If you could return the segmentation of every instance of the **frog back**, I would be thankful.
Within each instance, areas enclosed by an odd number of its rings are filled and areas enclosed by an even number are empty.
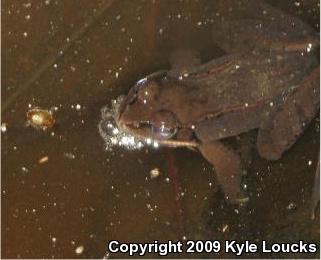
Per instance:
[[[242,132],[254,128],[259,124],[262,110],[266,105],[275,102],[282,102],[282,96],[286,95],[295,89],[296,86],[313,64],[312,59],[297,53],[262,52],[262,50],[254,51],[247,53],[225,56],[189,70],[178,78],[174,79],[167,79],[171,82],[171,87],[165,89],[163,94],[169,107],[174,111],[181,124],[189,127],[194,126],[205,131],[210,125],[211,128],[232,129],[231,125],[238,119],[241,119],[245,129],[232,130]]]

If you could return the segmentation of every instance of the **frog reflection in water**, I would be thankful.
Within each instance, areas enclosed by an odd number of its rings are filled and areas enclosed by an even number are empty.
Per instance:
[[[253,129],[258,129],[256,145],[259,155],[268,160],[277,160],[292,146],[310,121],[314,118],[319,106],[319,73],[318,62],[312,50],[319,44],[314,31],[306,24],[275,9],[260,2],[259,10],[265,15],[249,19],[225,21],[213,27],[213,39],[227,54],[202,65],[190,52],[186,54],[184,63],[177,59],[172,58],[172,69],[156,72],[140,80],[134,85],[121,105],[116,122],[123,131],[140,138],[151,138],[166,146],[178,146],[195,147],[214,166],[216,177],[228,199],[237,202],[240,189],[241,158],[239,154],[223,144],[220,140],[238,135]]]

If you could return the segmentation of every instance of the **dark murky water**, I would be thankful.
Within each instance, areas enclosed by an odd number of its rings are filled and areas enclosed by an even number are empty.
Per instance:
[[[210,34],[211,22],[217,15],[217,6],[214,1],[109,1],[80,1],[43,0],[39,1],[2,1],[2,131],[2,258],[102,258],[106,253],[107,242],[112,239],[123,241],[148,242],[184,239],[230,239],[258,241],[266,239],[270,242],[313,241],[319,243],[319,219],[312,221],[310,217],[311,192],[318,155],[319,141],[319,120],[315,119],[297,143],[280,161],[273,163],[260,159],[254,151],[253,163],[247,177],[248,189],[251,199],[247,207],[237,212],[225,203],[213,176],[211,166],[197,153],[184,149],[144,149],[140,151],[129,151],[116,147],[111,151],[105,151],[105,144],[98,132],[97,125],[100,119],[100,109],[114,98],[127,92],[132,84],[146,74],[168,66],[167,58],[170,51],[183,44],[201,51],[204,58],[209,59],[221,53],[212,46]],[[319,31],[319,1],[274,1],[274,5],[302,19]],[[55,113],[56,125],[47,132],[24,126],[28,108],[36,106],[47,109],[58,107]],[[246,257],[319,257],[319,252],[309,255],[273,255],[251,254]],[[219,254],[177,255],[173,257],[231,257],[235,255]],[[85,22],[95,20],[103,5],[105,9],[84,34]],[[156,178],[151,178],[150,171],[159,167],[160,175]],[[110,255],[119,258],[125,255]]]

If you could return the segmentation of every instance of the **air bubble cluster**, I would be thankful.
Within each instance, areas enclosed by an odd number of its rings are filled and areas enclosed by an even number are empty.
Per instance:
[[[158,148],[159,146],[158,142],[155,141],[150,138],[148,138],[141,140],[129,134],[124,132],[118,127],[116,118],[118,117],[119,113],[119,108],[121,104],[125,97],[121,96],[116,99],[112,100],[110,106],[108,105],[104,106],[101,110],[101,120],[98,125],[99,132],[105,142],[106,150],[111,150],[115,146],[124,147],[129,150],[138,150],[144,147],[148,147]]]

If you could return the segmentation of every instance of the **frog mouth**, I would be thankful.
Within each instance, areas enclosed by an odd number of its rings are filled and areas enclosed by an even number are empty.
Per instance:
[[[143,136],[146,138],[146,136],[150,136],[151,138],[156,140],[158,141],[167,140],[172,138],[176,135],[177,131],[176,127],[172,129],[164,126],[163,125],[159,127],[155,125],[148,121],[142,121],[140,122],[136,122],[124,123],[121,128],[122,128],[127,132],[134,135]]]
[[[184,141],[178,140],[174,138],[179,130],[180,129],[172,129],[171,132],[164,133],[164,128],[155,126],[146,120],[145,122],[137,122],[123,123],[120,127],[121,130],[142,140],[150,139],[155,141],[162,145],[172,147],[192,147],[194,148],[198,146],[198,143],[194,141]]]

